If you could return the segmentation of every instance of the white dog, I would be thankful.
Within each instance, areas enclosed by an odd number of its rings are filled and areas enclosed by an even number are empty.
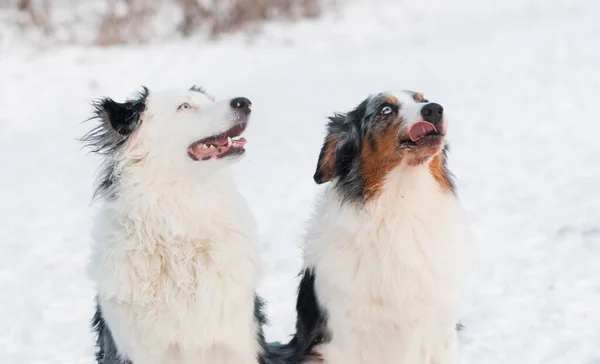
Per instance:
[[[260,268],[254,221],[248,206],[236,187],[230,167],[244,154],[245,139],[239,137],[247,125],[251,109],[251,102],[243,97],[217,102],[202,89],[193,86],[190,90],[151,92],[146,88],[139,96],[121,103],[108,98],[96,101],[94,119],[99,124],[82,139],[103,157],[104,167],[99,177],[96,194],[105,200],[94,230],[94,243],[89,273],[97,286],[98,304],[93,324],[98,336],[97,362],[109,364],[131,363],[136,364],[250,364],[262,361],[264,342],[262,331],[263,318],[260,299],[255,293],[260,274]]]
[[[446,166],[446,122],[442,106],[424,99],[421,93],[402,91],[372,95],[348,114],[337,114],[331,118],[314,177],[318,184],[330,182],[310,222],[304,248],[304,270],[298,293],[296,335],[287,347],[294,349],[299,361],[341,364],[453,364],[458,360],[456,327],[459,317],[460,290],[462,281],[463,247],[469,235],[456,194],[452,176]]]

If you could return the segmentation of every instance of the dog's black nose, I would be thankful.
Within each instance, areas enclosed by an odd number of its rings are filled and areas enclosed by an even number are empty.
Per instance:
[[[430,103],[424,106],[423,106],[421,110],[421,114],[424,120],[433,124],[435,124],[441,121],[443,117],[443,107],[436,103]]]
[[[250,115],[252,103],[251,102],[248,98],[242,97],[238,97],[231,100],[230,104],[233,109],[238,109],[243,112]]]

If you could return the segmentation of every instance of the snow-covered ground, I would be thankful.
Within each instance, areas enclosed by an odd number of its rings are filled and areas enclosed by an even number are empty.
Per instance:
[[[487,0],[372,1],[359,0],[337,15],[316,22],[268,26],[266,34],[249,46],[233,38],[215,45],[189,41],[150,46],[103,49],[70,48],[37,54],[17,43],[3,48],[0,65],[0,364],[53,364],[92,363],[93,338],[89,330],[94,292],[84,272],[90,245],[89,229],[94,207],[90,206],[96,159],[84,152],[76,140],[89,127],[81,123],[90,113],[89,101],[99,96],[126,97],[143,84],[152,88],[187,87],[198,82],[220,97],[245,95],[254,102],[254,116],[248,134],[248,155],[236,171],[240,185],[259,222],[265,277],[259,291],[269,302],[268,311],[271,323],[267,330],[269,340],[286,340],[293,328],[295,294],[304,221],[309,216],[317,189],[311,180],[324,131],[325,117],[335,111],[349,110],[370,93],[393,88],[419,89],[450,112],[451,165],[476,238],[463,315],[462,363],[600,364],[600,142],[600,88],[600,3],[596,0]]]

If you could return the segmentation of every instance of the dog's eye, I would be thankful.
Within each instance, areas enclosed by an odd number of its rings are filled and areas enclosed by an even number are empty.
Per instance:
[[[381,109],[380,114],[385,115],[391,114],[393,111],[393,109],[389,106],[385,106]]]
[[[191,105],[187,103],[184,103],[180,105],[177,110],[186,110],[191,109]]]

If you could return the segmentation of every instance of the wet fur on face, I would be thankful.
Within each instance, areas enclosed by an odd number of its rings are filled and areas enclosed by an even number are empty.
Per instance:
[[[417,144],[410,140],[409,129],[417,123],[424,121],[421,110],[430,103],[422,94],[410,91],[386,92],[369,96],[349,113],[337,113],[329,119],[325,140],[320,153],[314,178],[318,185],[332,180],[344,201],[365,202],[377,197],[380,192],[386,176],[392,169],[403,163],[409,166],[417,166],[430,162],[431,173],[435,175],[441,189],[453,192],[455,188],[449,171],[446,165],[446,154],[449,147],[442,141],[446,131],[445,122],[441,119],[438,126],[437,134],[428,136]]]

